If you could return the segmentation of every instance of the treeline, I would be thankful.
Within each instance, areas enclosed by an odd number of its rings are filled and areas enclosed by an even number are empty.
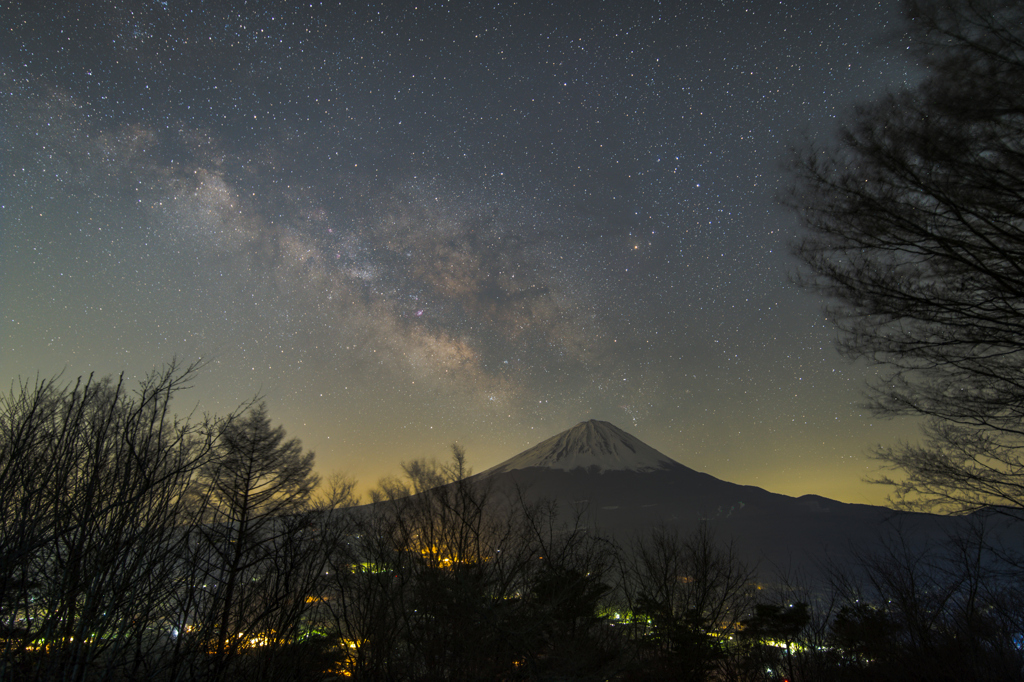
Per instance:
[[[836,568],[827,588],[808,588],[774,577],[766,584],[704,525],[688,536],[658,528],[622,546],[593,534],[579,517],[468,477],[464,454],[457,447],[448,463],[412,462],[372,491],[372,505],[357,506],[351,481],[336,479],[323,486],[313,472],[313,456],[271,422],[263,405],[254,403],[227,417],[172,414],[171,399],[191,382],[196,368],[169,366],[131,389],[116,380],[42,381],[17,386],[0,401],[0,680],[324,680],[344,677],[373,680],[1018,680],[1024,669],[1024,601],[1010,564],[991,561],[982,534],[922,553],[896,542],[852,568]]]

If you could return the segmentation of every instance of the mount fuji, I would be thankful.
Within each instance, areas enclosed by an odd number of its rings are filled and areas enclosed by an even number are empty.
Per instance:
[[[707,522],[722,541],[733,541],[744,559],[786,570],[798,569],[813,572],[830,561],[845,562],[857,555],[878,548],[880,542],[898,532],[915,546],[941,540],[965,526],[965,518],[895,511],[884,507],[844,503],[812,494],[795,498],[770,492],[758,487],[733,484],[686,467],[608,422],[590,420],[566,430],[476,476],[494,487],[517,491],[528,499],[553,500],[568,514],[582,510],[586,521],[597,531],[627,543],[650,529],[661,525],[687,534],[703,522]]]
[[[590,472],[622,471],[653,472],[685,467],[654,449],[630,434],[607,422],[591,420],[579,424],[550,438],[485,472],[485,476],[508,471],[536,468],[545,468],[564,471],[573,471],[580,469]]]

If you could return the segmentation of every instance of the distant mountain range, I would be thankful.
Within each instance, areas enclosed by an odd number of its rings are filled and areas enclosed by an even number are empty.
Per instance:
[[[878,506],[843,503],[812,494],[796,498],[767,491],[759,487],[733,484],[684,466],[608,422],[590,420],[569,428],[475,477],[498,488],[522,490],[527,498],[555,500],[567,514],[581,509],[591,527],[627,545],[642,532],[659,525],[677,528],[684,534],[691,532],[702,520],[708,521],[721,541],[734,541],[745,560],[759,563],[762,570],[815,572],[828,561],[845,563],[861,552],[872,552],[898,531],[912,548],[939,541],[966,528],[968,518],[901,512]]]

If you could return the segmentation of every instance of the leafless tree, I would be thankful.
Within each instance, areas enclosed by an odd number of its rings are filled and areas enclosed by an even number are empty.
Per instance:
[[[842,652],[851,679],[904,680],[1020,680],[1024,664],[1020,648],[1022,597],[1019,584],[997,574],[1002,564],[991,554],[986,534],[992,530],[976,520],[946,541],[926,546],[908,540],[906,529],[896,529],[880,548],[866,554],[853,566],[838,567],[833,572],[833,582],[842,607],[831,623],[831,649]]]
[[[144,379],[133,394],[122,381],[81,379],[72,384],[53,380],[21,385],[0,403],[0,573],[5,670],[19,670],[24,678],[83,680],[103,669],[130,675],[143,674],[150,654],[160,646],[160,606],[168,598],[177,545],[182,541],[178,526],[189,519],[185,493],[198,470],[211,454],[216,430],[213,421],[182,419],[170,414],[171,399],[191,381],[197,367],[178,367],[174,363]],[[45,642],[47,655],[34,653]]]
[[[506,504],[485,481],[472,478],[462,447],[453,446],[451,459],[444,464],[421,460],[403,464],[404,479],[384,479],[374,495],[377,502],[374,521],[379,535],[383,529],[396,578],[389,596],[401,635],[401,649],[407,653],[403,675],[416,678],[466,680],[506,676],[523,649],[514,624],[521,623],[521,576],[535,549],[524,535],[518,510]],[[380,557],[382,548],[372,550]]]
[[[334,539],[328,543],[329,565],[324,597],[318,611],[325,616],[322,629],[343,646],[335,652],[339,669],[363,680],[438,680],[581,678],[595,673],[615,651],[600,636],[599,600],[609,591],[604,583],[612,563],[608,545],[590,535],[581,524],[562,523],[549,505],[528,503],[518,490],[498,490],[489,481],[471,476],[462,448],[454,447],[451,459],[444,463],[420,460],[403,464],[403,478],[385,478],[371,494],[372,504],[335,517]]]
[[[897,484],[897,501],[960,511],[991,504],[1023,508],[1024,461],[1019,457],[1024,435],[1024,55],[1024,4],[1016,0],[924,0],[908,5],[907,32],[929,76],[917,86],[858,108],[833,144],[806,147],[795,162],[793,186],[785,199],[797,210],[806,229],[794,248],[807,267],[801,281],[830,298],[829,317],[840,330],[839,350],[851,358],[866,358],[888,369],[870,388],[870,404],[881,413],[923,415],[932,419],[925,446],[899,446],[879,450],[879,459],[906,474]]]
[[[688,536],[683,536],[675,529],[657,527],[639,538],[623,556],[624,592],[633,617],[634,637],[638,643],[643,676],[648,679],[703,680],[708,678],[727,654],[726,647],[736,632],[737,625],[753,604],[755,585],[754,572],[740,560],[732,546],[717,541],[711,528],[705,522]]]

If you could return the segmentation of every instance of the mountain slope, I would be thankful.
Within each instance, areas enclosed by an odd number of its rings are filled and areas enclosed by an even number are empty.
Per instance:
[[[709,522],[722,539],[735,541],[741,553],[748,561],[813,571],[829,561],[847,561],[853,556],[879,546],[880,540],[899,532],[922,544],[942,539],[964,525],[964,519],[907,513],[868,505],[848,504],[813,495],[795,498],[770,492],[754,486],[737,485],[691,469],[675,461],[607,422],[585,421],[478,475],[496,487],[523,492],[527,498],[555,500],[568,516],[582,510],[589,525],[627,544],[643,532],[656,526],[668,526],[688,535],[700,522]]]

